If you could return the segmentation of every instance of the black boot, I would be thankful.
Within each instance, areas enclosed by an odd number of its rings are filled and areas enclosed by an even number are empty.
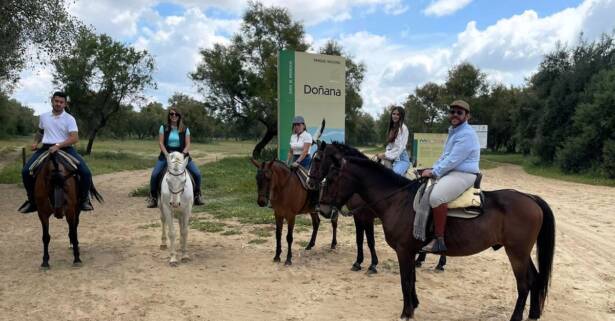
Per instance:
[[[91,203],[90,198],[86,196],[86,197],[81,198],[80,207],[81,211],[92,211],[93,209],[93,207]]]
[[[194,200],[194,205],[203,205],[205,204],[201,193],[202,192],[198,191],[195,193]]]
[[[29,195],[27,200],[19,207],[18,211],[25,214],[37,211],[37,209],[35,201],[33,197]]]
[[[152,195],[150,195],[147,199],[147,208],[154,208],[158,207],[158,205],[157,198]]]

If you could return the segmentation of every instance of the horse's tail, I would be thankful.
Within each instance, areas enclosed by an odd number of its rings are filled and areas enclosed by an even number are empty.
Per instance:
[[[103,203],[104,201],[104,199],[100,193],[98,192],[93,183],[92,182],[89,193],[100,203]]]
[[[537,252],[539,273],[536,281],[536,285],[540,293],[539,295],[540,301],[540,310],[542,312],[547,295],[552,271],[554,251],[555,249],[555,221],[553,213],[550,207],[543,199],[533,194],[532,197],[540,207],[543,213],[543,220],[541,228],[538,235],[537,244]]]

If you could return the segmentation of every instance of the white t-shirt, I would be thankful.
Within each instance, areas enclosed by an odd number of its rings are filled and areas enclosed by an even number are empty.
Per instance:
[[[59,115],[54,115],[50,112],[41,114],[39,120],[39,128],[44,130],[44,133],[42,141],[43,144],[55,144],[60,143],[68,139],[70,132],[78,132],[78,130],[75,118],[71,115],[64,111]]]
[[[303,131],[299,136],[293,133],[291,136],[290,141],[290,145],[293,155],[299,155],[302,153],[305,142],[306,143],[312,144],[312,137],[310,133],[306,131]]]
[[[385,152],[385,158],[389,160],[394,161],[398,160],[401,154],[406,148],[409,136],[409,131],[405,124],[402,125],[394,142],[387,144]]]

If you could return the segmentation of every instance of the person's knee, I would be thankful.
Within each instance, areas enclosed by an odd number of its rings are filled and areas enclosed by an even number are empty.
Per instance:
[[[430,207],[434,208],[439,206],[445,203],[447,203],[447,201],[443,196],[438,193],[434,193],[433,190],[429,198]]]

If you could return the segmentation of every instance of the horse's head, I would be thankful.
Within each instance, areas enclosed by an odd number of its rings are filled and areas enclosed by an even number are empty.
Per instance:
[[[331,165],[327,170],[327,177],[321,182],[319,201],[319,210],[322,215],[327,218],[331,218],[331,214],[334,209],[339,210],[343,205],[347,203],[351,196],[355,193],[353,183],[353,178],[349,171],[349,163],[343,158],[340,166]]]
[[[167,158],[167,170],[169,175],[166,175],[166,182],[171,193],[170,204],[172,207],[177,208],[181,206],[181,195],[182,195],[188,179],[186,172],[186,167],[189,161],[189,158],[185,158],[183,154],[179,152],[171,152]]]
[[[251,159],[252,164],[257,168],[256,178],[257,186],[257,191],[258,195],[257,199],[257,203],[260,207],[264,207],[268,204],[270,193],[271,187],[271,183],[273,175],[272,167],[273,161],[259,163],[257,160]]]
[[[320,166],[323,161],[324,153],[327,143],[323,141],[320,141],[316,143],[318,147],[316,151],[313,155],[308,172],[308,177],[307,182],[308,188],[314,190],[318,188],[318,183],[322,180],[322,176],[320,172]]]
[[[339,149],[338,144],[326,144],[325,142],[321,142],[316,153],[314,154],[310,168],[309,174],[308,185],[312,190],[317,188],[317,184],[321,182],[323,178],[327,177],[329,170],[332,166],[340,166],[342,158],[344,157],[344,153]]]

